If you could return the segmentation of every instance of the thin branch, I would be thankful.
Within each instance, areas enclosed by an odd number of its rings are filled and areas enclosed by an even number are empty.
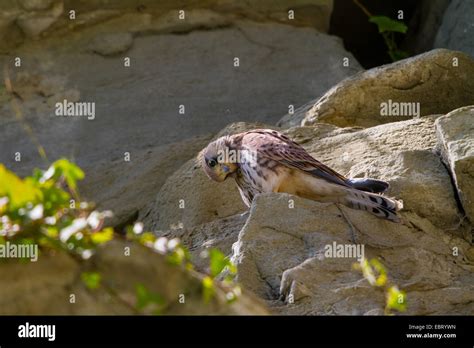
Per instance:
[[[369,17],[372,17],[372,15],[367,9],[367,8],[360,3],[359,0],[353,0],[354,3]]]

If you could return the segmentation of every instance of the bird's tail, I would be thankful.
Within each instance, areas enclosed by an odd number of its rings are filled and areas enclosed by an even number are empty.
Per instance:
[[[354,209],[364,210],[380,218],[386,219],[395,222],[401,222],[400,216],[396,213],[403,208],[403,203],[394,199],[382,196],[377,194],[361,191],[357,189],[348,189],[345,199],[345,204]]]
[[[352,179],[347,179],[346,183],[350,185],[352,187],[363,191],[375,193],[380,193],[385,192],[389,188],[389,184],[387,182],[379,180],[368,178],[350,178]]]

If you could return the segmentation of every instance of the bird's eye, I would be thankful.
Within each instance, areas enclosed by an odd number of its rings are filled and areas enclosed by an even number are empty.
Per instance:
[[[211,159],[208,161],[208,165],[211,167],[215,167],[217,165],[217,161],[215,159]]]

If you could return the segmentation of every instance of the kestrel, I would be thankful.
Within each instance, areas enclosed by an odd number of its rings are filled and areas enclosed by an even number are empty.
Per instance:
[[[376,216],[395,222],[400,222],[400,218],[396,212],[402,208],[402,203],[393,199],[379,195],[388,189],[389,184],[383,181],[372,179],[349,179],[338,173],[314,158],[301,146],[284,135],[277,131],[268,129],[257,129],[237,134],[224,136],[210,143],[200,154],[202,167],[209,178],[221,182],[230,177],[235,179],[244,203],[249,207],[256,194],[270,192],[282,192],[321,202],[329,202],[340,203],[354,209],[364,210]]]

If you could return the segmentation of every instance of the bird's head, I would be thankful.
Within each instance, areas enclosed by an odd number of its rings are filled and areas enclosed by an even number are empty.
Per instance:
[[[210,143],[199,155],[202,167],[207,176],[214,181],[221,182],[238,170],[238,162],[234,153],[235,151],[230,146],[231,138],[228,136],[224,136]]]

